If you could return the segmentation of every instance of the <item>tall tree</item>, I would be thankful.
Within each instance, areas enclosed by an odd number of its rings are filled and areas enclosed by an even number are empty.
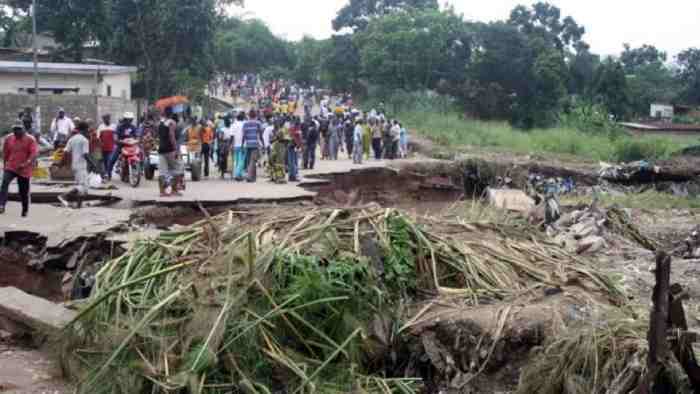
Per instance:
[[[365,31],[356,34],[355,40],[360,51],[364,74],[369,81],[387,88],[397,88],[408,90],[435,87],[441,78],[451,76],[455,73],[464,73],[471,53],[470,42],[466,26],[461,17],[451,11],[425,10],[410,9],[405,11],[397,12],[372,20]]]
[[[630,103],[626,76],[622,63],[612,58],[608,58],[597,68],[592,94],[597,103],[604,105],[617,119],[625,119],[629,113]]]
[[[227,18],[220,23],[216,37],[216,61],[218,70],[231,73],[262,71],[274,67],[282,67],[293,68],[293,64],[291,59],[290,46],[287,42],[273,34],[265,23],[258,19],[246,20],[241,20],[234,18]]]
[[[582,40],[585,33],[585,28],[580,26],[570,15],[562,19],[561,10],[557,7],[545,2],[538,2],[529,8],[522,5],[515,7],[512,11],[510,16],[509,23],[516,26],[532,40],[542,40],[541,45],[548,46],[553,45],[561,51],[569,50],[573,50],[577,52],[586,50],[590,47]]]
[[[690,48],[680,53],[676,59],[678,67],[677,77],[682,85],[681,99],[689,104],[700,105],[700,49],[696,48]]]
[[[625,43],[624,46],[624,50],[620,56],[620,60],[623,65],[625,70],[629,74],[635,74],[639,68],[651,65],[660,66],[667,60],[667,54],[664,52],[659,50],[654,46],[645,44],[638,48],[632,48],[629,44]]]
[[[350,33],[343,35],[334,35],[329,43],[330,49],[323,61],[323,79],[331,89],[338,91],[351,91],[355,89],[361,74],[361,60],[359,50],[353,41],[353,37]]]
[[[294,53],[296,64],[293,72],[293,76],[295,80],[303,85],[308,86],[312,85],[319,86],[321,74],[321,67],[323,55],[326,51],[324,50],[325,42],[317,40],[308,36],[304,36],[301,41],[294,45]]]
[[[387,15],[396,11],[405,10],[412,8],[419,9],[431,9],[436,10],[440,8],[437,0],[350,0],[350,2],[339,11],[336,17],[332,22],[333,28],[337,31],[348,28],[358,31],[364,30],[372,17]]]

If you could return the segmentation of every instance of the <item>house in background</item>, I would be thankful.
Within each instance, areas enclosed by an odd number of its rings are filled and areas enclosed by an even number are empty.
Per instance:
[[[45,55],[38,64],[40,121],[38,125],[41,130],[46,132],[58,109],[63,107],[69,116],[99,120],[103,114],[112,114],[114,119],[118,119],[125,112],[139,113],[139,103],[132,99],[132,77],[137,71],[136,67],[115,65],[97,60],[91,60],[87,63],[62,63],[45,61]],[[24,108],[34,108],[36,98],[35,94],[34,65],[32,61],[12,60],[0,60],[0,127],[8,127],[16,121],[18,113]],[[7,59],[8,55],[17,56],[24,50],[0,49],[0,58]]]
[[[653,103],[650,107],[650,117],[656,119],[666,119],[670,120],[673,119],[675,113],[674,110],[674,106],[669,104],[657,103]]]
[[[39,80],[39,95],[96,95],[106,97],[115,97],[131,101],[131,75],[137,71],[136,67],[95,64],[53,63],[42,62],[38,64]],[[34,66],[33,62],[11,61],[0,61],[0,94],[34,94],[35,87],[34,78]]]

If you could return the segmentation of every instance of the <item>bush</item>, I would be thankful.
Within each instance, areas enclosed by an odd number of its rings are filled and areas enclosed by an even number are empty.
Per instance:
[[[655,159],[668,157],[672,153],[679,147],[669,139],[658,137],[647,138],[633,137],[628,138],[622,138],[616,141],[614,145],[614,156],[617,161],[629,162],[631,161]]]
[[[623,132],[622,128],[609,117],[609,112],[605,106],[598,104],[593,104],[585,102],[574,102],[571,108],[561,114],[559,118],[559,125],[564,128],[569,128],[577,130],[584,133],[592,133],[617,134]]]

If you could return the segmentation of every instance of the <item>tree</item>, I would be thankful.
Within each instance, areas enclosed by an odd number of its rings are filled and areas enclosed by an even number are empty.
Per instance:
[[[334,35],[331,39],[329,44],[330,48],[329,52],[324,59],[322,69],[323,80],[332,89],[338,91],[351,91],[355,89],[361,73],[361,60],[359,50],[355,44],[352,35],[348,34],[344,35]]]
[[[406,10],[412,8],[426,10],[426,9],[439,10],[439,5],[437,0],[350,0],[350,2],[339,11],[336,17],[332,22],[334,30],[339,31],[345,28],[349,28],[356,31],[361,31],[365,29],[373,17],[380,17],[398,11]]]
[[[203,91],[215,69],[215,28],[220,19],[220,7],[231,2],[230,0],[200,0],[195,2],[187,0],[113,0],[110,14],[113,33],[101,44],[106,48],[110,58],[122,63],[139,65],[144,95],[149,98],[154,98],[189,91]],[[192,88],[185,84],[196,84]]]
[[[241,20],[234,18],[226,18],[220,25],[216,35],[216,57],[217,69],[224,72],[235,73],[260,71],[275,67],[286,67],[290,69],[294,66],[291,57],[291,47],[287,42],[273,34],[265,23],[258,19],[246,20]]]
[[[569,76],[568,85],[568,89],[570,94],[581,96],[587,96],[592,85],[596,69],[600,63],[600,56],[592,53],[588,50],[582,50],[568,57],[568,72]]]
[[[678,79],[682,85],[681,99],[685,101],[687,104],[700,105],[700,49],[696,48],[691,48],[681,52],[676,59],[678,67],[677,76]]]
[[[306,86],[314,85],[319,86],[321,74],[321,67],[323,54],[327,52],[323,48],[328,45],[326,41],[320,41],[308,36],[304,36],[301,41],[294,45],[294,55],[296,62],[293,73],[294,80]]]
[[[573,50],[577,52],[581,51],[588,50],[589,46],[581,39],[585,33],[585,28],[579,25],[570,15],[562,19],[560,9],[546,2],[537,2],[530,8],[521,5],[514,8],[511,13],[510,18],[508,22],[512,25],[516,26],[532,40],[542,40],[541,45],[547,47],[553,45],[560,51]]]
[[[359,49],[364,76],[371,82],[386,88],[395,89],[413,90],[436,87],[439,80],[455,77],[456,74],[464,74],[471,52],[469,33],[461,17],[450,10],[445,11],[409,9],[371,20],[366,30],[355,35],[355,43]]]
[[[635,74],[640,68],[652,65],[659,67],[667,60],[667,54],[664,52],[651,45],[644,45],[638,48],[632,48],[627,42],[624,46],[624,50],[620,57],[620,61],[623,65],[625,70],[628,74]]]
[[[625,119],[629,112],[629,99],[627,81],[623,64],[615,59],[608,58],[599,66],[596,72],[592,94],[596,102],[606,107],[615,118],[620,119]]]

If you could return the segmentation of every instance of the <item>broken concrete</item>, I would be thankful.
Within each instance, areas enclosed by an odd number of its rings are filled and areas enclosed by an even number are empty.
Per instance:
[[[69,310],[62,306],[40,298],[28,294],[14,287],[4,287],[0,289],[0,314],[11,321],[28,327],[36,331],[47,334],[56,332],[62,329],[71,321],[76,317],[76,312]]]

